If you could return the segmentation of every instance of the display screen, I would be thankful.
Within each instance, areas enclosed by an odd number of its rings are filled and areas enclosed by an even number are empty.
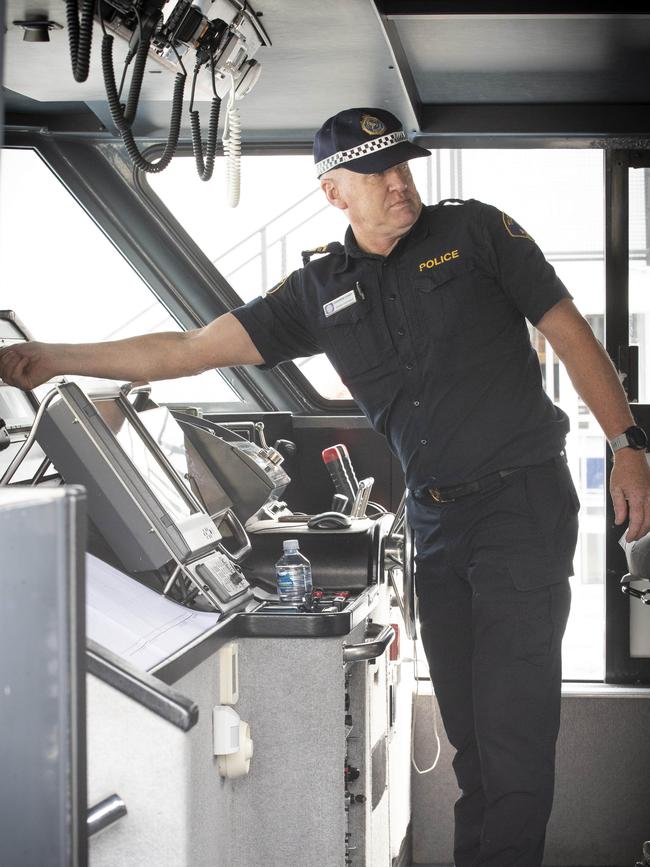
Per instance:
[[[93,403],[104,421],[116,438],[121,447],[165,510],[175,522],[179,522],[198,511],[178,480],[163,467],[136,428],[125,414],[118,400],[110,399],[94,399]],[[146,411],[141,417],[143,422],[147,419],[146,427],[181,477],[187,474],[182,431],[178,429],[180,440],[173,441],[172,425],[165,421],[165,414],[175,427],[178,427],[165,408]]]
[[[5,385],[0,385],[0,418],[4,419],[8,428],[21,427],[30,427],[34,420],[36,411],[25,393],[17,388]]]

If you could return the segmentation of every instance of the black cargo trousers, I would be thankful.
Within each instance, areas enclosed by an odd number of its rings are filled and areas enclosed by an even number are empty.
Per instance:
[[[536,867],[542,863],[546,827],[553,800],[556,741],[559,727],[561,682],[561,645],[570,606],[569,581],[577,536],[579,502],[563,455],[543,464],[520,469],[479,492],[448,503],[436,504],[426,493],[408,497],[408,514],[416,536],[416,578],[421,636],[447,736],[456,752],[453,764],[461,794],[455,806],[454,858],[456,867]]]

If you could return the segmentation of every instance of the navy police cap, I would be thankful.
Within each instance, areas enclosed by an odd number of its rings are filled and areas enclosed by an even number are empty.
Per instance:
[[[390,112],[377,108],[352,108],[340,112],[327,120],[316,133],[314,141],[314,158],[318,178],[331,169],[342,167],[355,172],[367,174],[383,171],[393,166],[416,157],[429,156],[429,151],[409,141],[400,121]]]

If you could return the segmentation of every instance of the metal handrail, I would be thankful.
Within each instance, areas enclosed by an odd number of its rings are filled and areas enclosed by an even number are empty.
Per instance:
[[[373,660],[383,655],[394,639],[396,634],[392,625],[381,626],[377,624],[370,624],[368,628],[367,633],[373,640],[362,643],[358,645],[344,645],[343,650],[343,663],[350,663]]]
[[[321,191],[316,188],[295,202],[290,206],[275,216],[269,221],[244,238],[237,242],[237,243],[214,259],[211,259],[213,263],[224,257],[260,233],[266,230],[271,225],[282,217],[294,210],[296,207]]]
[[[13,476],[31,448],[35,440],[41,420],[48,406],[58,392],[58,388],[53,388],[45,397],[39,408],[35,418],[30,432],[27,438],[3,474],[0,478],[0,486],[8,485]]]
[[[270,243],[267,242],[268,232],[269,227],[320,191],[314,190],[297,201],[292,205],[227,250],[211,260],[216,266],[232,253],[253,239],[259,238],[260,249],[231,270],[223,272],[223,276],[227,279],[259,258],[261,267],[263,288],[267,289],[268,260],[269,250],[280,243],[283,258],[281,270],[284,274],[286,270],[286,256],[287,240],[290,235],[328,208],[327,203],[316,210],[300,221],[295,223],[277,238]]]

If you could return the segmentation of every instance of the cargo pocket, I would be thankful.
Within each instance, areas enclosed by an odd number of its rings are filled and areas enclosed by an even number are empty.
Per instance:
[[[547,664],[552,656],[560,651],[570,606],[570,586],[566,579],[552,585],[539,588],[534,592],[522,594],[520,601],[514,639],[514,649],[515,657],[530,664],[539,666]]]
[[[533,591],[541,589],[564,580],[567,576],[562,568],[558,568],[544,545],[540,544],[534,548],[508,555],[507,560],[507,567],[512,583],[517,590],[524,591]]]

